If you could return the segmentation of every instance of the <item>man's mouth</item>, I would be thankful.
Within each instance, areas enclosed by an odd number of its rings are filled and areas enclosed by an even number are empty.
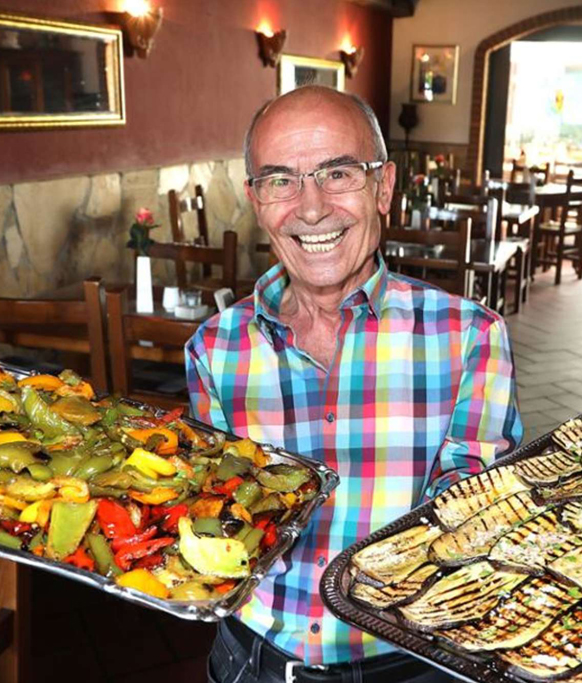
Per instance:
[[[347,228],[344,229],[323,234],[314,234],[296,235],[295,238],[304,250],[310,253],[325,252],[329,252],[339,245],[342,240]]]

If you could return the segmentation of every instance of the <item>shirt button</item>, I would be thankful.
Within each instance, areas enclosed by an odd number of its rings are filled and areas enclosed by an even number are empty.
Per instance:
[[[325,417],[326,420],[330,423],[334,422],[335,420],[335,414],[332,412],[328,412]]]
[[[310,628],[310,631],[314,634],[315,634],[319,633],[320,629],[320,627],[318,623],[313,623]]]
[[[321,556],[317,558],[317,564],[320,568],[321,567],[325,566],[326,562],[325,557]]]

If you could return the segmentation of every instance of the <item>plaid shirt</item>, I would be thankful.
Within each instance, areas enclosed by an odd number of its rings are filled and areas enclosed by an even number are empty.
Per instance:
[[[201,326],[186,346],[187,378],[194,415],[206,423],[322,461],[338,472],[342,480],[332,497],[316,513],[292,551],[279,560],[238,615],[253,629],[305,664],[344,662],[393,651],[393,647],[335,619],[323,605],[317,588],[326,565],[347,546],[369,535],[458,479],[477,472],[520,443],[523,431],[516,404],[514,374],[510,346],[502,317],[480,305],[412,279],[389,273],[382,261],[372,278],[342,302],[336,356],[328,370],[295,345],[293,330],[279,322],[278,310],[289,277],[279,263],[258,280],[254,293]]]

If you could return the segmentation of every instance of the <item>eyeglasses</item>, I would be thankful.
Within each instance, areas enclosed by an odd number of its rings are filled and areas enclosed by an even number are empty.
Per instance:
[[[311,172],[302,174],[280,173],[248,179],[248,183],[252,188],[255,195],[260,203],[266,204],[290,200],[298,196],[303,188],[303,182],[305,178],[312,177],[320,189],[329,194],[338,194],[360,190],[365,188],[368,170],[380,169],[385,163],[381,161],[374,161],[340,165],[318,169]]]

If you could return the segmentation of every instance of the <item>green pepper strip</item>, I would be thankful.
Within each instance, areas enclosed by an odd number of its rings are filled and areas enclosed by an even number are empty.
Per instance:
[[[68,435],[75,435],[79,434],[78,429],[72,424],[50,409],[50,408],[42,399],[37,391],[32,386],[26,386],[22,388],[22,396],[24,409],[34,427],[41,430],[45,436],[50,438]]]
[[[105,576],[116,576],[123,573],[115,562],[113,554],[106,540],[102,535],[89,533],[86,537],[90,550],[95,560],[98,572]]]
[[[22,541],[18,538],[13,536],[4,530],[0,530],[0,545],[6,547],[13,549],[21,549],[22,545]]]
[[[97,456],[89,458],[88,460],[80,465],[75,472],[75,476],[82,479],[88,479],[96,475],[101,474],[109,470],[113,467],[113,460],[110,456],[106,455],[104,456]]]
[[[73,553],[77,548],[90,525],[95,515],[97,508],[97,500],[91,500],[86,503],[68,503],[61,501],[55,502],[52,507],[47,547],[47,556],[53,559],[60,560]]]
[[[37,462],[33,454],[40,449],[40,445],[29,442],[12,442],[10,443],[0,444],[0,467],[5,468],[9,468],[14,472],[18,473],[33,463]]]
[[[269,470],[262,469],[257,472],[256,477],[260,484],[267,488],[282,492],[292,492],[311,479],[311,473],[305,468],[297,467],[289,465],[277,465]]]

